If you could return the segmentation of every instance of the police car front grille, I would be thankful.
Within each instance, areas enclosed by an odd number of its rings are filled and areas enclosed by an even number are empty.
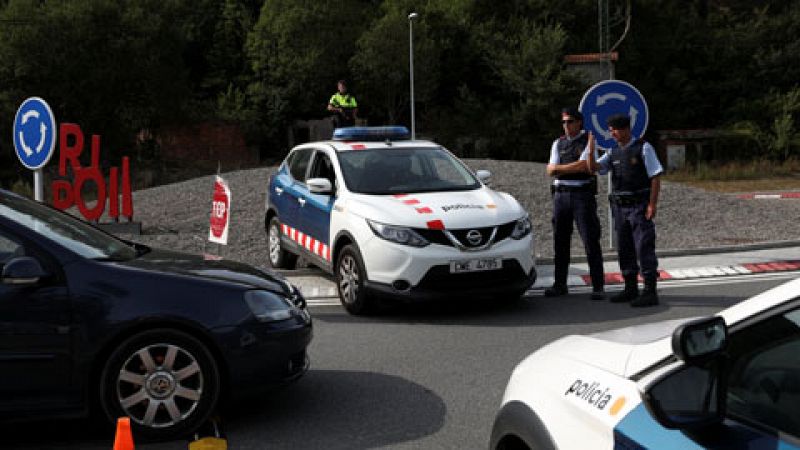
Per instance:
[[[492,237],[495,227],[483,227],[481,228],[458,229],[448,230],[463,246],[469,248],[480,247],[488,244],[489,239]],[[467,238],[467,235],[476,231],[480,233],[480,239],[473,242]]]
[[[461,244],[466,247],[477,247],[485,245],[495,227],[480,227],[482,228],[450,229],[448,231],[458,239]],[[415,231],[431,243],[448,246],[454,246],[442,230],[414,228]],[[497,232],[493,242],[498,242],[510,237],[517,222],[513,221],[497,226]],[[466,238],[466,234],[472,230],[478,230],[481,234],[481,240],[476,244],[470,243]]]
[[[441,230],[428,229],[414,228],[414,231],[419,234],[431,243],[449,246],[453,246],[453,245]]]
[[[526,275],[518,261],[514,259],[504,259],[500,270],[451,274],[449,265],[441,265],[432,267],[425,275],[416,288],[425,290],[459,292],[469,291],[470,289],[485,288],[493,286],[505,286],[526,279]]]

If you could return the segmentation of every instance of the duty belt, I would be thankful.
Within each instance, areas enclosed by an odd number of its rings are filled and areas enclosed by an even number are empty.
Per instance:
[[[633,192],[622,191],[609,194],[609,203],[620,206],[630,206],[649,201],[650,193],[650,189]]]
[[[556,192],[587,192],[591,190],[589,183],[579,186],[567,185],[552,185],[552,190]]]

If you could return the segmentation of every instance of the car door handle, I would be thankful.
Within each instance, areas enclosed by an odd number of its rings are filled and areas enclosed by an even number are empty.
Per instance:
[[[284,190],[281,188],[276,186],[275,189],[275,191],[277,195],[281,195],[282,194]]]
[[[305,204],[306,202],[306,199],[302,198],[298,198],[298,201],[300,204],[302,208]]]

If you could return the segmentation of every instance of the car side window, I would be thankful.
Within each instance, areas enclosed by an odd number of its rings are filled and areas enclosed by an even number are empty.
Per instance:
[[[727,406],[728,416],[800,438],[800,307],[790,311],[759,322],[731,335],[729,351],[731,358],[728,385]]]
[[[25,255],[25,250],[22,245],[8,236],[0,229],[0,269],[9,260],[15,257]]]
[[[309,148],[295,150],[293,157],[288,162],[291,176],[296,180],[305,183],[307,170],[313,150]]]
[[[322,178],[330,180],[331,186],[335,186],[336,177],[334,169],[329,157],[323,151],[317,151],[315,154],[314,161],[308,178]]]

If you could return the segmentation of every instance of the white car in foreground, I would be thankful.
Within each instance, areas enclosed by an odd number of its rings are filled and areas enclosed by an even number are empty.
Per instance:
[[[549,344],[526,358],[513,372],[493,428],[490,444],[492,450],[551,449],[724,449],[800,449],[800,278],[738,304],[711,318],[662,322],[584,336],[568,336]]]
[[[335,130],[334,140],[299,145],[293,149],[269,181],[265,218],[271,266],[278,268],[292,268],[298,256],[335,275],[340,301],[351,314],[362,314],[369,310],[374,297],[379,295],[409,300],[461,295],[515,298],[524,293],[536,279],[530,219],[527,213],[511,195],[493,190],[486,185],[491,175],[487,170],[474,173],[461,161],[440,145],[428,141],[408,140],[408,131],[402,127],[354,127]]]

